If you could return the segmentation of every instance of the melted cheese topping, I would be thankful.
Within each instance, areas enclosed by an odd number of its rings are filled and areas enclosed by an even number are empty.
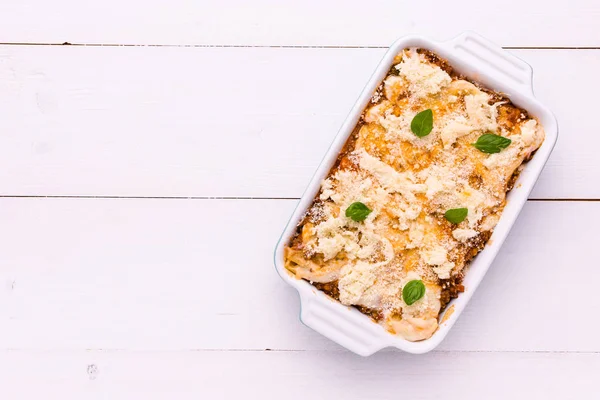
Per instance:
[[[412,340],[427,339],[437,329],[443,281],[461,275],[473,252],[479,251],[496,224],[504,206],[508,183],[518,167],[543,143],[544,132],[536,121],[511,104],[465,80],[452,76],[415,49],[407,49],[397,59],[396,74],[389,75],[382,84],[383,99],[379,93],[363,115],[363,121],[353,143],[348,145],[339,163],[322,183],[321,191],[301,226],[301,233],[286,250],[286,266],[295,276],[315,282],[336,282],[340,303],[361,306],[379,312],[381,323],[391,332]],[[481,135],[490,131],[513,140],[507,149],[495,154],[482,153],[471,145]],[[433,131],[420,139],[409,129],[413,116],[426,109],[432,109],[434,118]],[[424,297],[409,306],[402,299],[402,287],[412,279],[421,279],[427,288]],[[344,215],[348,206],[358,200],[373,210],[363,222],[356,222]],[[468,208],[467,218],[458,225],[445,221],[444,213],[451,208]]]

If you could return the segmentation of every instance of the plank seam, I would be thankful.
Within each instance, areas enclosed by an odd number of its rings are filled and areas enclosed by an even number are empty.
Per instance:
[[[82,349],[24,349],[13,348],[0,350],[0,353],[71,353],[75,352],[98,353],[204,353],[209,352],[234,353],[350,353],[349,351],[342,349],[337,350],[327,349],[273,349],[269,348],[261,349],[193,349],[171,350],[152,350],[118,349],[96,349],[92,348]],[[600,354],[600,351],[572,350],[433,350],[428,354],[574,354],[589,355]],[[407,354],[403,352],[392,348],[388,351],[384,350],[378,353],[390,353]]]
[[[375,46],[329,45],[246,45],[224,44],[137,44],[131,43],[127,44],[107,43],[77,43],[65,42],[61,43],[25,42],[0,42],[1,46],[68,46],[91,47],[173,47],[206,48],[246,48],[301,49],[386,49],[390,46]],[[503,46],[504,49],[511,50],[600,50],[599,46]]]
[[[299,201],[300,197],[265,197],[243,196],[125,196],[103,195],[0,195],[0,198],[28,198],[51,199],[146,199],[169,200],[290,200]],[[600,202],[600,199],[592,198],[529,198],[528,202]]]

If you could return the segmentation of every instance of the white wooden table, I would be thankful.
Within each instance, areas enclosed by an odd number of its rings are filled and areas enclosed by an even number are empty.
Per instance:
[[[597,0],[484,2],[471,0],[438,4],[428,1],[305,1],[295,4],[270,1],[131,0],[127,1],[3,0],[0,9],[0,399],[216,399],[220,398],[349,399],[417,399],[598,398],[600,365],[599,283],[600,279],[600,130],[598,125],[600,82],[600,4]],[[397,37],[412,31],[445,40],[467,29],[475,30],[533,64],[537,97],[555,112],[562,130],[557,147],[499,257],[457,325],[437,351],[418,357],[387,349],[367,359],[353,355],[299,323],[297,294],[279,279],[272,264],[272,250],[287,219],[340,124],[387,47]]]

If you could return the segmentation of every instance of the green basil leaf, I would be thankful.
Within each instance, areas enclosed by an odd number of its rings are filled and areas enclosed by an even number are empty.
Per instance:
[[[402,296],[404,301],[408,306],[413,304],[424,296],[426,289],[424,283],[420,280],[411,280],[403,287],[402,292]]]
[[[468,209],[466,208],[458,208],[454,209],[450,209],[445,212],[444,217],[449,221],[452,223],[457,224],[461,222],[467,217],[468,213]]]
[[[492,133],[487,133],[482,135],[481,135],[475,143],[472,143],[472,145],[482,152],[490,154],[498,153],[510,145],[512,140]]]
[[[431,109],[427,109],[416,114],[411,123],[411,129],[414,134],[420,138],[428,135],[432,131],[433,127],[433,113]]]
[[[364,221],[372,211],[366,205],[361,202],[355,202],[350,205],[346,210],[345,215],[353,220],[357,222]]]

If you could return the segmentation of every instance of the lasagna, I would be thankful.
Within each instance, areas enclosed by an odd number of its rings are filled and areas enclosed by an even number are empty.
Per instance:
[[[285,266],[289,273],[310,283],[344,305],[353,306],[379,323],[389,332],[412,342],[427,339],[436,331],[440,313],[452,298],[457,297],[464,289],[461,283],[470,260],[484,247],[500,217],[506,201],[506,194],[512,187],[522,167],[544,141],[544,132],[537,120],[513,104],[503,94],[488,90],[456,73],[446,61],[425,49],[409,48],[397,55],[389,72],[374,94],[334,165],[322,182],[320,190],[285,249]]]

